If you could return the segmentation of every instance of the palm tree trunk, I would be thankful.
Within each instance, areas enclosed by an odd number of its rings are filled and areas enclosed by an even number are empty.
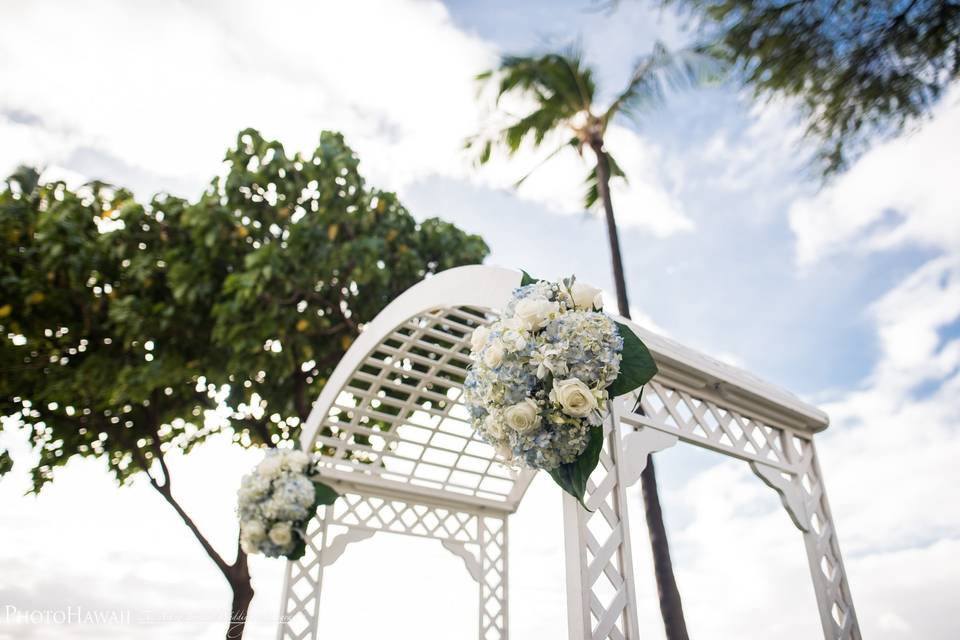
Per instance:
[[[688,640],[681,598],[674,574],[659,496],[653,459],[648,455],[646,466],[641,475],[642,492],[658,590],[660,608],[668,640]],[[590,144],[597,157],[598,188],[605,215],[613,268],[619,314],[626,318],[630,317],[619,239],[609,187],[610,173],[608,157],[603,147],[603,140]]]

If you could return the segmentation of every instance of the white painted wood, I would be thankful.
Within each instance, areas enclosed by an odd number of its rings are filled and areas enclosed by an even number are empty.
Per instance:
[[[810,528],[809,520],[803,498],[802,491],[798,483],[794,481],[795,476],[783,472],[778,469],[764,463],[750,462],[750,466],[753,471],[763,482],[776,491],[780,498],[781,503],[796,526],[804,533],[809,532]]]
[[[445,271],[425,280],[404,293],[389,305],[366,327],[339,364],[318,398],[304,427],[301,441],[305,449],[311,447],[320,425],[342,389],[353,373],[381,340],[408,319],[433,309],[442,308],[469,307],[480,309],[495,309],[503,305],[520,281],[520,272],[496,267],[468,266]],[[749,373],[705,355],[643,328],[628,320],[619,318],[635,330],[652,352],[664,379],[672,379],[726,398],[729,403],[738,404],[759,414],[770,413],[803,428],[814,431],[827,427],[828,418],[822,411],[802,401],[787,391],[763,381]]]
[[[665,384],[658,375],[645,389],[640,407],[634,413],[632,409],[621,415],[622,425],[638,430],[652,429],[676,437],[682,441],[746,461],[761,479],[777,492],[787,513],[803,535],[825,639],[833,640],[859,640],[861,636],[826,495],[816,460],[813,435],[809,430],[797,428],[743,412],[740,405],[728,404],[722,397],[710,392],[697,393],[688,387]],[[620,410],[635,406],[637,397],[621,398]]]
[[[466,543],[461,541],[446,540],[442,540],[441,543],[443,547],[455,555],[462,559],[467,570],[474,581],[479,582],[481,578],[481,569],[480,564],[475,554],[468,549]]]
[[[624,461],[623,465],[623,476],[626,486],[633,486],[639,479],[646,466],[649,455],[666,449],[676,445],[679,440],[678,436],[655,429],[642,427],[638,427],[633,431],[627,433],[623,438]]]
[[[479,537],[480,574],[479,587],[479,639],[484,640],[506,640],[509,636],[508,624],[507,561],[507,518],[503,516],[486,516],[480,518]]]
[[[508,638],[508,520],[524,496],[534,473],[508,468],[498,461],[491,447],[474,435],[463,403],[461,382],[467,371],[470,335],[475,327],[490,321],[491,311],[504,304],[520,281],[519,271],[475,266],[453,269],[425,280],[398,297],[367,325],[336,368],[314,405],[302,433],[301,448],[321,455],[321,475],[344,496],[333,506],[320,509],[308,530],[307,552],[300,561],[287,563],[278,640],[317,638],[319,602],[324,567],[338,559],[349,545],[382,532],[435,539],[462,559],[479,588],[479,637],[484,640]],[[640,406],[634,393],[612,401],[600,464],[587,485],[588,512],[564,493],[563,504],[569,640],[637,639],[636,603],[625,488],[638,479],[649,454],[683,442],[748,462],[758,477],[777,492],[788,514],[803,534],[825,637],[832,640],[860,640],[860,633],[813,444],[813,435],[828,426],[828,416],[788,392],[622,319],[647,343],[660,371],[646,388]]]
[[[622,441],[616,406],[610,402],[610,413],[604,425],[604,445],[597,468],[588,482],[584,508],[573,498],[564,493],[564,512],[568,626],[570,638],[589,638],[595,640],[637,640],[638,629],[630,534],[625,493],[625,481],[622,460]]]
[[[587,571],[586,563],[584,526],[580,512],[582,508],[574,497],[563,491],[562,500],[564,531],[564,546],[566,585],[566,608],[568,624],[568,640],[581,640],[591,637],[590,628],[590,608],[589,589],[585,587]]]
[[[330,566],[339,559],[349,544],[371,538],[375,535],[376,531],[371,529],[365,529],[352,527],[332,539],[331,543],[324,548],[319,560],[320,564],[324,567]]]

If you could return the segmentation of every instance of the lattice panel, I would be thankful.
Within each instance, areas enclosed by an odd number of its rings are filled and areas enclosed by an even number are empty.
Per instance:
[[[484,640],[506,640],[508,636],[507,558],[507,518],[491,517],[481,517],[479,548],[480,558],[479,601],[479,639]]]
[[[621,454],[618,422],[613,412],[605,424],[605,441],[598,465],[588,481],[586,496],[587,511],[579,507],[568,496],[564,496],[568,536],[574,534],[575,540],[567,540],[568,576],[568,589],[575,588],[575,597],[581,599],[582,612],[575,613],[571,620],[571,628],[579,627],[586,638],[594,640],[635,640],[637,623],[629,529],[625,503],[624,484],[619,459]],[[578,585],[570,585],[571,576],[578,576]],[[567,607],[576,605],[572,600]]]
[[[653,381],[644,388],[640,410],[623,414],[625,424],[641,430],[650,428],[676,436],[680,440],[749,461],[758,475],[781,495],[784,506],[803,533],[825,638],[833,640],[857,640],[861,637],[830,511],[816,458],[814,444],[809,435],[770,425],[717,402]],[[638,398],[632,397],[630,407]]]
[[[344,495],[334,503],[330,524],[343,525],[348,527],[390,532],[429,538],[467,543],[479,543],[478,515],[444,507],[434,506],[397,499],[348,493]]]
[[[461,558],[471,576],[479,583],[479,640],[506,640],[508,635],[507,572],[507,534],[506,515],[483,514],[410,500],[344,492],[333,506],[322,508],[308,527],[307,551],[299,561],[287,563],[281,624],[278,631],[278,640],[316,640],[318,634],[319,599],[324,568],[336,562],[350,544],[361,541],[381,532],[401,534],[438,540],[447,550]]]
[[[379,344],[357,369],[330,409],[315,442],[329,470],[351,472],[352,482],[365,475],[405,486],[422,487],[504,503],[511,494],[518,476],[516,472],[497,462],[492,447],[475,435],[462,399],[462,385],[469,362],[469,343],[473,328],[488,321],[484,312],[469,308],[455,308],[435,311],[412,318],[400,325]]]
[[[684,440],[746,460],[761,462],[787,470],[790,465],[783,446],[780,429],[745,415],[731,408],[722,406],[712,401],[697,397],[685,391],[672,388],[652,380],[644,388],[642,400],[643,415],[638,421],[636,414],[625,416],[625,421],[635,426],[646,425],[675,434]]]
[[[309,521],[307,531],[307,548],[303,557],[297,562],[288,561],[286,565],[285,585],[281,607],[281,622],[278,628],[277,640],[313,640],[316,636],[317,621],[322,583],[323,569],[321,562],[321,552],[329,541],[326,538],[325,509],[321,509],[321,514]]]
[[[789,435],[788,454],[796,469],[792,481],[802,496],[805,507],[805,522],[808,526],[804,536],[811,573],[815,587],[825,637],[840,640],[861,640],[861,635],[839,547],[838,538],[826,494],[813,442]]]

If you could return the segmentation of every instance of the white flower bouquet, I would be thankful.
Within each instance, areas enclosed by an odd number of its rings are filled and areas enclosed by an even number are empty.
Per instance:
[[[304,451],[272,449],[251,473],[243,477],[238,494],[238,514],[240,522],[240,545],[247,554],[261,553],[268,557],[284,557],[294,560],[299,559],[305,551],[305,528],[318,506],[332,504],[339,496],[333,489],[318,481],[314,461]]]
[[[475,431],[495,448],[506,463],[546,470],[563,489],[582,502],[587,479],[597,464],[603,441],[602,425],[608,399],[640,387],[655,375],[657,368],[647,348],[631,330],[603,312],[600,291],[571,277],[558,283],[533,279],[527,273],[498,320],[473,332],[470,369],[465,381],[466,399]]]

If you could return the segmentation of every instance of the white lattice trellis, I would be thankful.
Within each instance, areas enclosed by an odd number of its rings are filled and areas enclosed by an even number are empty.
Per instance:
[[[278,639],[318,639],[319,602],[324,568],[337,560],[351,543],[385,532],[435,539],[463,560],[467,572],[478,582],[479,636],[482,640],[500,640],[508,638],[508,518],[517,508],[533,476],[499,464],[491,447],[473,435],[461,398],[471,332],[507,299],[520,280],[519,272],[487,267],[462,267],[428,279],[393,301],[364,331],[339,364],[315,404],[304,430],[301,446],[321,454],[324,477],[344,495],[335,505],[321,510],[308,529],[307,553],[300,561],[288,563]],[[612,401],[600,463],[587,485],[587,512],[569,495],[563,498],[567,578],[567,609],[570,640],[637,640],[637,615],[625,488],[638,480],[649,454],[683,441],[746,461],[757,476],[777,492],[789,516],[803,533],[825,638],[832,640],[858,640],[860,635],[812,437],[827,426],[826,415],[790,394],[731,367],[632,325],[654,353],[660,372],[641,397],[622,397]]]

